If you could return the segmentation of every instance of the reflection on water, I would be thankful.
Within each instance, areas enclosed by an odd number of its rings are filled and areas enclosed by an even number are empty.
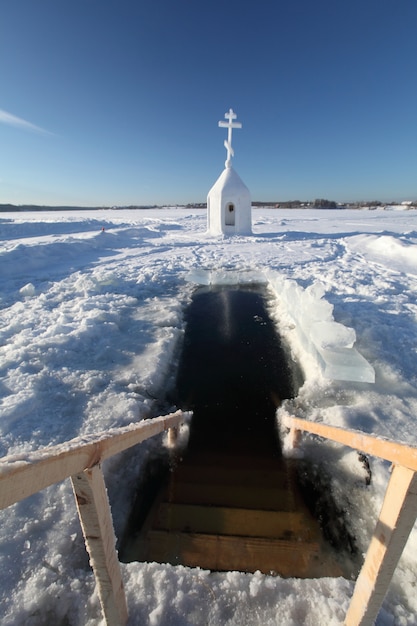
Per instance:
[[[236,436],[253,437],[252,445],[260,438],[266,439],[265,445],[272,445],[278,450],[277,437],[275,433],[275,409],[283,399],[295,396],[302,381],[300,369],[290,358],[267,312],[262,287],[243,286],[234,287],[204,287],[196,292],[186,314],[186,329],[182,356],[177,379],[177,403],[181,408],[194,410],[189,447],[229,447]]]

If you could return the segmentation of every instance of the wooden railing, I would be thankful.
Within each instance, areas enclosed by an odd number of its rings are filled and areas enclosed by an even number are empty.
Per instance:
[[[190,414],[179,412],[90,436],[81,437],[59,445],[23,455],[0,458],[0,510],[70,476],[73,488],[85,541],[96,580],[101,605],[106,624],[110,626],[121,626],[127,623],[128,616],[110,509],[101,464],[106,459],[166,430],[173,436],[181,424],[188,418]],[[294,446],[299,441],[301,431],[306,431],[389,461],[394,465],[378,521],[359,576],[345,621],[345,626],[370,626],[374,623],[400,557],[417,516],[417,448],[381,439],[357,432],[292,417],[286,417],[283,424],[291,430]]]
[[[169,415],[147,420],[118,429],[114,429],[90,436],[81,437],[59,445],[23,455],[14,455],[0,459],[0,509],[5,508],[51,485],[70,477],[71,479],[86,546],[96,580],[101,606],[106,623],[110,626],[119,626],[126,624],[128,617],[126,601],[118,558],[112,519],[101,464],[106,459],[168,429],[172,435],[190,414],[179,411]]]
[[[283,424],[290,429],[294,447],[298,445],[301,431],[305,431],[350,447],[367,454],[387,460],[393,464],[392,471],[379,517],[361,570],[357,579],[350,605],[345,620],[345,626],[370,626],[374,623],[389,586],[393,575],[417,516],[417,448],[375,437],[361,433],[293,417],[286,417]]]

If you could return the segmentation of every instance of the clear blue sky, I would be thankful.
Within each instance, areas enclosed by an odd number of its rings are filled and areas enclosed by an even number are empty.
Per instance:
[[[417,0],[221,0],[9,0],[0,6],[0,203],[74,204],[83,206],[202,202],[224,166],[226,131],[216,125],[232,106],[244,128],[233,132],[234,166],[251,191],[253,200],[330,198],[336,200],[417,199]]]

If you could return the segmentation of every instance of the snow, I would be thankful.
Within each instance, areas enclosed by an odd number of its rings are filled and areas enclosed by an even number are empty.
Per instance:
[[[414,421],[417,410],[417,211],[293,210],[253,209],[253,235],[226,237],[207,234],[205,210],[167,209],[0,213],[0,403],[0,455],[18,454],[24,460],[36,449],[128,424],[172,409],[163,404],[164,391],[174,378],[184,331],[184,310],[197,283],[265,281],[272,275],[285,285],[288,280],[323,304],[319,324],[311,336],[322,350],[355,348],[374,369],[375,383],[327,379],[314,354],[300,339],[293,313],[271,281],[269,311],[304,371],[305,381],[296,399],[287,401],[278,409],[278,419],[290,414],[417,445]],[[342,578],[303,580],[233,572],[212,574],[203,570],[148,563],[121,564],[130,614],[130,624],[291,625],[342,624],[355,581]],[[88,563],[69,480],[65,480],[1,512],[0,589],[1,623],[8,626],[56,624],[79,626],[102,623],[94,579]],[[331,468],[331,490],[344,510],[361,552],[366,550],[380,508],[389,475],[389,464],[371,457],[372,482],[366,488],[355,452],[306,436],[302,440],[303,455],[318,467]],[[162,442],[159,437],[105,462],[104,469],[117,537],[124,528],[138,473],[148,457],[157,454]],[[415,592],[417,532],[413,529],[378,618],[377,626],[417,624],[417,600]]]

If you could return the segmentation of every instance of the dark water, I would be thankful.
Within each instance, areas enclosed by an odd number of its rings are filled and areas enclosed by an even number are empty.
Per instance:
[[[191,430],[189,449],[216,446],[231,447],[236,436],[253,437],[253,441],[266,440],[279,451],[275,422],[275,410],[283,399],[294,397],[302,381],[301,370],[291,359],[267,313],[264,294],[261,287],[226,287],[200,288],[195,294],[186,314],[186,329],[182,356],[177,377],[177,405],[184,409],[192,409],[194,413]]]

